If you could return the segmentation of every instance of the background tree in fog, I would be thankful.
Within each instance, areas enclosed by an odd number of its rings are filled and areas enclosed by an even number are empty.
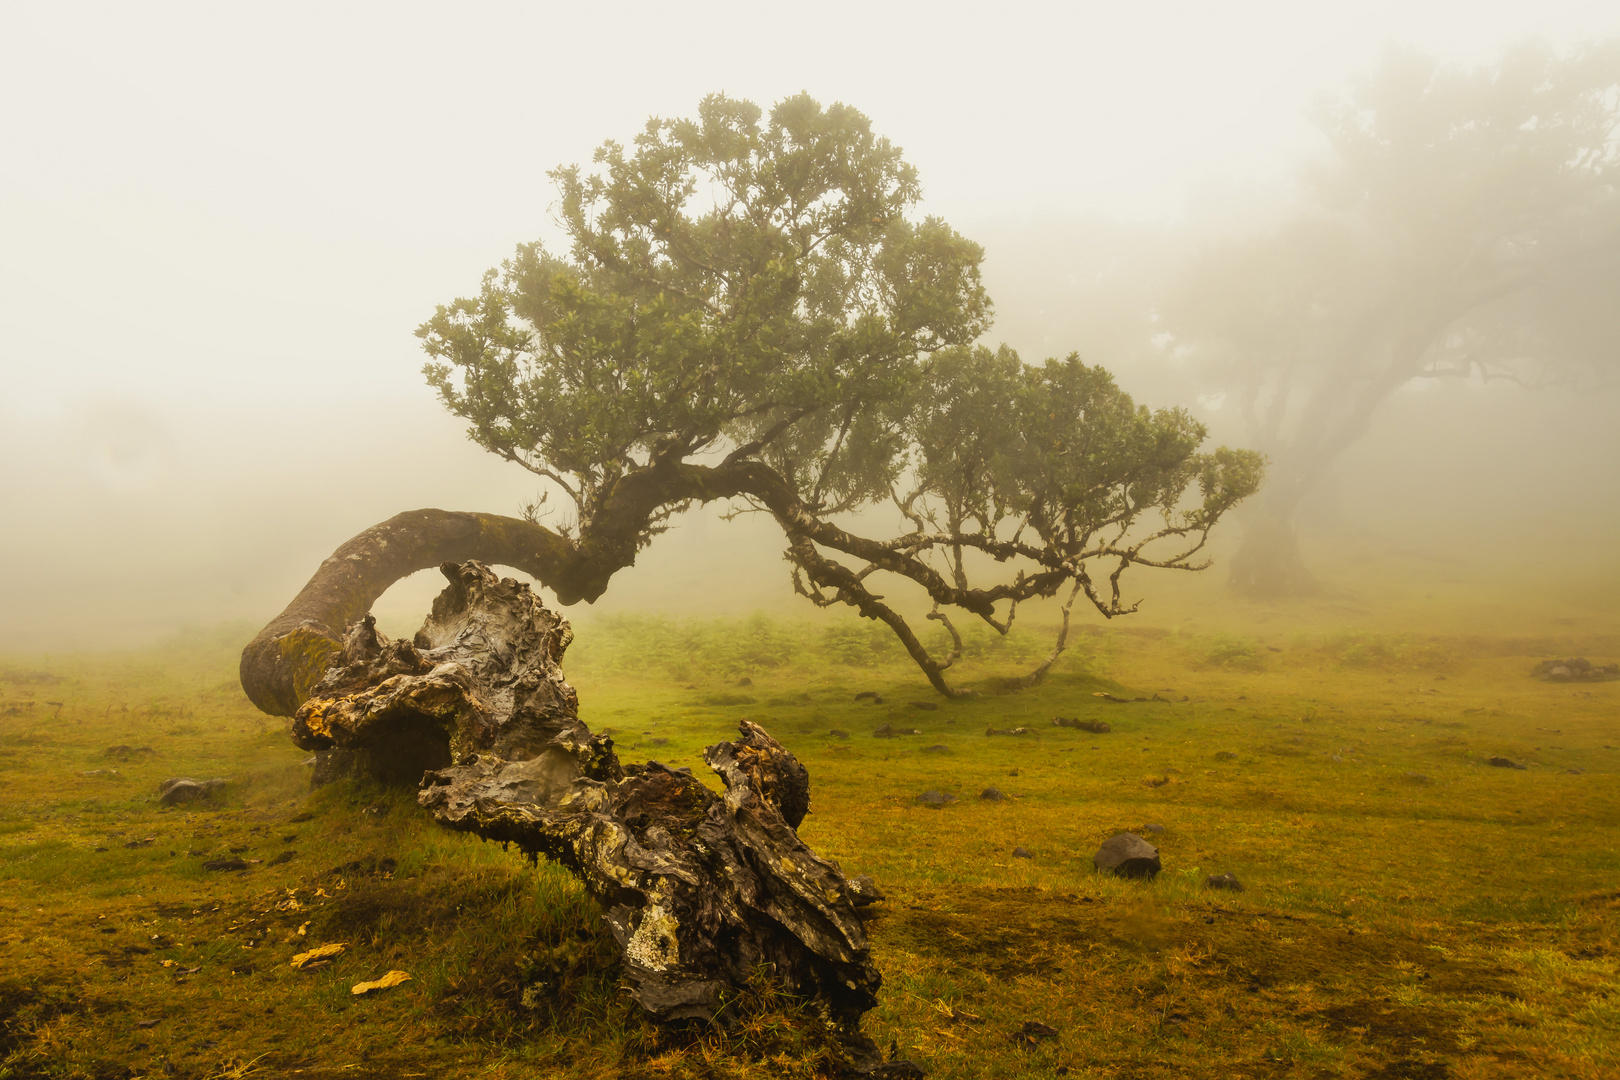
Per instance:
[[[1028,366],[1011,350],[975,345],[990,323],[990,305],[980,281],[981,249],[936,218],[909,218],[921,192],[915,172],[858,111],[798,96],[770,111],[719,96],[704,100],[696,120],[650,122],[631,148],[608,142],[596,155],[597,170],[559,169],[560,216],[572,243],[566,256],[530,243],[484,279],[480,294],[442,307],[419,332],[430,355],[427,377],[478,444],[541,477],[565,506],[531,506],[526,527],[544,534],[548,560],[534,573],[566,602],[593,598],[692,502],[734,497],[781,525],[795,589],[818,605],[847,605],[889,626],[938,691],[963,648],[952,609],[1007,633],[1021,602],[1063,594],[1062,627],[1052,652],[1024,681],[1038,681],[1063,649],[1071,604],[1081,595],[1106,617],[1131,611],[1120,576],[1133,565],[1194,570],[1211,527],[1260,483],[1260,458],[1249,451],[1200,451],[1206,430],[1181,409],[1138,409],[1104,370],[1071,357]],[[889,593],[909,586],[946,633],[927,643]]]
[[[1620,341],[1620,43],[1558,55],[1541,46],[1520,47],[1494,66],[1470,70],[1443,67],[1416,55],[1396,52],[1347,98],[1320,109],[1318,120],[1331,156],[1307,176],[1308,208],[1273,231],[1208,246],[1163,307],[1165,327],[1208,384],[1236,400],[1254,442],[1272,460],[1267,485],[1250,510],[1243,545],[1233,560],[1234,583],[1259,595],[1309,592],[1317,584],[1300,561],[1294,521],[1301,502],[1340,453],[1364,436],[1379,405],[1415,378],[1510,379],[1531,385],[1575,379],[1615,363]]]

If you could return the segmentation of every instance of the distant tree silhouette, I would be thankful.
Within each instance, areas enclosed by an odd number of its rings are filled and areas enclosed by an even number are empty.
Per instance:
[[[1231,394],[1248,424],[1251,439],[1272,461],[1267,487],[1250,508],[1245,538],[1232,563],[1234,584],[1254,594],[1275,595],[1313,591],[1318,584],[1301,561],[1294,522],[1300,504],[1337,456],[1365,435],[1379,405],[1417,378],[1510,379],[1534,386],[1615,365],[1620,345],[1620,45],[1613,42],[1560,55],[1540,45],[1517,48],[1493,66],[1469,70],[1446,67],[1408,52],[1392,52],[1375,75],[1317,114],[1331,156],[1307,175],[1308,208],[1273,231],[1209,246],[1163,306],[1164,326],[1210,387]]]

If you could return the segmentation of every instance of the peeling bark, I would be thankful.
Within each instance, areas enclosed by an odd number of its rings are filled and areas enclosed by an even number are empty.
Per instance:
[[[433,744],[444,762],[422,776],[418,802],[444,824],[553,860],[576,874],[597,901],[622,951],[626,977],[639,1003],[660,1020],[714,1017],[724,994],[763,972],[785,990],[817,1002],[842,1033],[858,1066],[890,1075],[917,1075],[908,1063],[884,1063],[858,1026],[881,984],[855,907],[861,898],[836,865],[815,855],[794,831],[809,809],[809,774],[793,755],[757,725],[743,720],[737,740],[708,747],[704,759],[724,784],[718,795],[684,769],[620,763],[610,738],[592,734],[577,718],[578,702],[559,665],[573,634],[566,620],[546,608],[527,586],[497,576],[477,561],[441,566],[449,583],[413,641],[387,639],[369,616],[357,620],[332,650],[332,662],[295,713],[292,738],[305,750],[386,756],[397,742]]]

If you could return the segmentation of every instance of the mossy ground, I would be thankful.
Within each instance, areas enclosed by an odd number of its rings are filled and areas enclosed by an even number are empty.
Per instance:
[[[812,771],[814,810],[800,831],[817,852],[875,878],[890,897],[869,927],[886,986],[865,1030],[937,1076],[1604,1077],[1620,1074],[1620,726],[1620,684],[1549,685],[1525,677],[1542,652],[1507,635],[1122,631],[1088,636],[1044,688],[945,702],[898,662],[865,667],[864,627],[812,631],[759,619],[685,627],[642,621],[583,626],[569,669],[593,729],[613,728],[623,757],[701,766],[700,750],[752,717],[796,751]],[[253,711],[233,676],[244,627],[137,653],[4,659],[0,684],[0,1077],[771,1076],[814,1074],[829,1067],[813,1018],[761,988],[736,1003],[729,1025],[667,1033],[645,1022],[623,994],[599,920],[567,875],[430,824],[407,794],[340,785],[313,792],[283,723]],[[1089,860],[1101,839],[1153,824],[1165,871],[1152,883],[1100,878]],[[219,806],[162,810],[154,789],[173,775],[234,778]],[[331,941],[348,949],[325,968],[294,971],[292,954]],[[414,981],[360,998],[349,987],[396,968]],[[1055,715],[1106,719],[1108,735],[1051,726]],[[1232,871],[1247,890],[1213,893],[1203,879]],[[1057,1029],[1031,1046],[1014,1036],[1027,1020]],[[923,733],[884,741],[871,734],[885,722]],[[928,789],[958,796],[939,810],[916,801]],[[244,872],[204,870],[216,858],[248,860]],[[1095,693],[1169,699],[1113,705]],[[1022,726],[1032,734],[988,737],[985,729]],[[1488,766],[1492,755],[1527,764],[1523,771]]]

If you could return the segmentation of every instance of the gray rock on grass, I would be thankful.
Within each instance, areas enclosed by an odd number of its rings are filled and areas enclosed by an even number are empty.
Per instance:
[[[920,795],[916,801],[933,808],[939,808],[957,801],[957,797],[952,794],[936,791],[927,791]]]
[[[863,907],[884,901],[886,897],[879,889],[871,877],[863,874],[847,880],[849,897],[853,905],[857,907]]]
[[[1092,860],[1098,872],[1109,872],[1121,877],[1134,878],[1151,878],[1158,874],[1162,868],[1157,848],[1138,835],[1131,833],[1120,833],[1104,841]]]
[[[1205,883],[1207,888],[1235,891],[1243,891],[1244,887],[1237,877],[1228,871],[1222,874],[1206,876]]]

